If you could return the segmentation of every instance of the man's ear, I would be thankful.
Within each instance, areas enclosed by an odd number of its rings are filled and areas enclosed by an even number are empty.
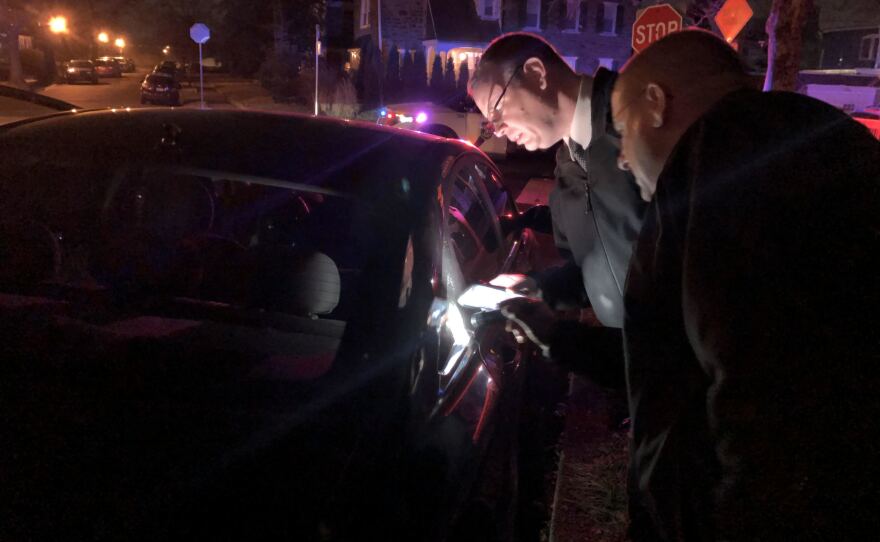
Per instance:
[[[648,83],[645,90],[645,94],[648,104],[648,109],[652,127],[659,128],[663,126],[667,115],[668,95],[664,89],[659,85],[655,83]]]
[[[547,70],[542,60],[536,57],[531,57],[524,62],[523,66],[524,78],[532,84],[541,90],[545,90],[547,87]]]

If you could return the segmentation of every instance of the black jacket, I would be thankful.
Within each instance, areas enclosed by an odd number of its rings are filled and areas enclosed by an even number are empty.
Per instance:
[[[556,184],[549,198],[556,244],[562,253],[570,257],[570,262],[565,271],[555,274],[551,280],[569,283],[568,291],[576,291],[573,281],[578,280],[597,316],[606,328],[590,328],[577,322],[559,322],[550,341],[550,354],[555,361],[575,371],[584,373],[606,384],[622,384],[622,338],[620,332],[623,322],[623,288],[632,249],[640,229],[646,204],[641,200],[632,175],[619,169],[617,165],[619,139],[611,124],[610,99],[616,73],[600,68],[595,75],[591,97],[592,119],[592,139],[587,151],[589,172],[585,172],[571,157],[564,142],[557,152]],[[545,280],[541,290],[552,293],[552,297],[562,297],[559,286]]]
[[[631,174],[618,169],[619,138],[612,128],[610,113],[610,97],[617,74],[601,67],[595,74],[591,99],[592,117],[592,140],[587,149],[589,171],[585,173],[576,162],[572,161],[564,144],[557,154],[557,183],[549,198],[557,246],[571,253],[573,262],[580,267],[584,285],[591,304],[598,318],[605,326],[619,328],[623,325],[623,288],[633,245],[640,231],[645,204],[640,198],[637,187]]]
[[[633,435],[631,469],[639,483],[639,497],[653,518],[653,540],[859,540],[876,529],[880,510],[880,353],[876,312],[880,302],[880,144],[861,126],[827,104],[796,94],[740,91],[726,97],[687,130],[664,167],[633,257],[626,288],[625,350]]]

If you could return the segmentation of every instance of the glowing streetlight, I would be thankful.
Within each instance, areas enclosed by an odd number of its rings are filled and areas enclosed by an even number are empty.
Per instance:
[[[162,51],[165,55],[169,54],[171,47],[167,45],[162,49]]]
[[[49,21],[49,27],[51,32],[55,34],[68,33],[67,21],[64,16],[54,16]]]
[[[107,33],[105,32],[100,32],[97,37],[98,41],[102,43],[108,43],[109,41],[109,37]]]
[[[126,44],[124,39],[122,38],[117,38],[114,42],[114,44],[117,48],[122,49],[124,48]]]

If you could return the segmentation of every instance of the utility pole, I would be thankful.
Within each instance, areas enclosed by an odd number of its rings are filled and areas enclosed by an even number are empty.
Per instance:
[[[320,25],[316,23],[315,30],[316,34],[315,41],[315,87],[314,110],[314,115],[318,117],[319,111],[319,58],[321,50],[320,33]]]

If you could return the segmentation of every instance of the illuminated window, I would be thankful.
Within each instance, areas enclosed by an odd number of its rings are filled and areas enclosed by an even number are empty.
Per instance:
[[[878,50],[878,46],[880,46],[880,34],[875,34],[869,35],[863,37],[860,45],[859,60],[865,60],[872,61],[876,58]]]
[[[530,29],[540,29],[541,19],[541,0],[527,0],[526,7],[525,28]]]
[[[620,24],[623,17],[622,11],[623,7],[617,2],[603,2],[599,9],[597,20],[597,32],[604,35],[617,35],[620,30]]]
[[[586,4],[581,0],[565,0],[563,16],[561,22],[561,29],[566,32],[580,32],[581,28],[581,13]]]
[[[496,20],[499,18],[500,10],[500,0],[476,0],[477,9],[480,17],[485,20]]]
[[[371,0],[361,0],[360,19],[360,25],[363,29],[370,26],[371,12]]]

